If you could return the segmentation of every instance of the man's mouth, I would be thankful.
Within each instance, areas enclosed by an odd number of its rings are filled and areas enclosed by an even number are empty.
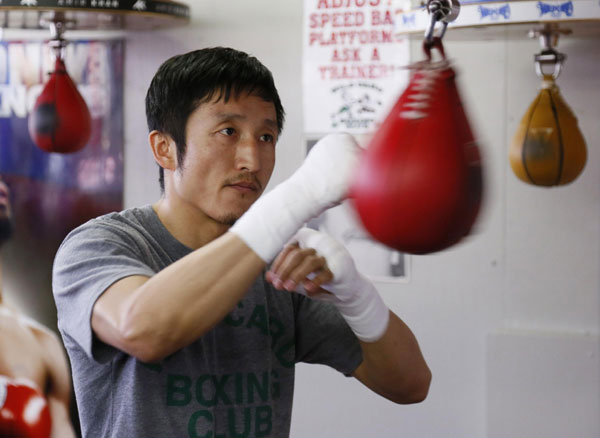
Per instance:
[[[257,184],[249,182],[235,182],[237,183],[228,184],[227,186],[237,190],[243,193],[249,193],[258,192],[259,189]]]
[[[260,192],[261,186],[257,179],[247,178],[236,179],[238,180],[234,179],[225,182],[225,187],[230,187],[242,193],[253,193]]]

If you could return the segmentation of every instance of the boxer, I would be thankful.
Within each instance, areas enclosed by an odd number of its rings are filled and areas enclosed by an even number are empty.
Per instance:
[[[70,378],[65,356],[59,340],[50,330],[6,305],[2,299],[2,292],[0,287],[0,437],[45,438],[67,438],[76,436],[68,414],[71,388]],[[0,178],[0,247],[10,238],[12,231],[12,212],[7,185]],[[2,278],[0,270],[0,285]]]
[[[283,126],[284,112],[270,71],[255,58],[234,49],[217,47],[199,50],[172,57],[160,66],[150,85],[146,98],[149,147],[158,166],[162,197],[154,203],[97,218],[72,231],[59,248],[54,264],[53,285],[61,334],[71,360],[82,429],[85,436],[161,437],[166,436],[222,436],[283,437],[289,435],[296,362],[325,363],[396,403],[414,403],[425,399],[431,376],[413,333],[384,303],[371,283],[358,276],[347,255],[330,239],[297,234],[306,221],[345,199],[360,151],[351,135],[340,134],[323,137],[296,172],[268,193],[262,194],[274,169],[276,145]]]

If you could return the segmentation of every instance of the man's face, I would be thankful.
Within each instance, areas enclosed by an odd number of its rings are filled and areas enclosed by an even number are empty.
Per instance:
[[[186,206],[201,210],[204,215],[219,223],[231,225],[239,218],[262,193],[272,173],[275,160],[275,148],[278,132],[274,105],[255,95],[242,94],[236,99],[214,101],[202,104],[190,115],[186,128],[186,155],[178,170],[174,172],[172,189],[168,196],[174,196]]]
[[[12,213],[9,196],[9,191],[7,186],[0,178],[0,246],[7,241],[11,237],[13,229],[12,218]]]

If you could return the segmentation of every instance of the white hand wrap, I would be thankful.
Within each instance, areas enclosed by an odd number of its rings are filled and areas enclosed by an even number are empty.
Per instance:
[[[351,135],[342,133],[328,135],[315,144],[303,163],[293,175],[257,200],[250,208],[229,230],[239,237],[262,259],[269,264],[299,228],[309,220],[331,207],[346,199],[351,179],[358,163],[360,148]]]
[[[358,272],[351,256],[345,247],[328,235],[308,228],[301,228],[291,241],[297,241],[301,248],[310,248],[315,249],[317,253],[326,259],[329,268],[334,276],[333,281],[321,287],[333,294],[320,294],[311,298],[331,302],[336,306],[350,327],[359,339],[366,342],[374,342],[380,339],[386,331],[389,320],[389,310],[373,284]],[[296,292],[307,294],[301,287]]]

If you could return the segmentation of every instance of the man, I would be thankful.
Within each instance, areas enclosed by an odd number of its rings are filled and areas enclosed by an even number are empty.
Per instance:
[[[98,218],[73,231],[62,244],[55,259],[53,283],[61,333],[72,363],[75,387],[84,437],[235,437],[239,436],[280,437],[289,435],[295,362],[324,363],[358,379],[372,389],[394,401],[408,404],[425,398],[431,376],[410,329],[386,308],[373,286],[357,274],[344,249],[324,235],[299,230],[305,222],[346,197],[348,182],[357,160],[358,148],[349,135],[326,137],[293,176],[260,198],[274,167],[276,142],[283,126],[284,113],[270,72],[256,59],[233,49],[211,48],[176,56],[162,64],[152,81],[146,99],[150,147],[157,163],[163,196],[154,204]]]
[[[69,419],[70,377],[65,356],[58,337],[45,327],[22,315],[3,303],[0,287],[0,437],[70,438],[76,436]],[[11,207],[7,185],[0,178],[0,247],[10,238],[13,228]],[[2,278],[0,270],[0,286]]]

